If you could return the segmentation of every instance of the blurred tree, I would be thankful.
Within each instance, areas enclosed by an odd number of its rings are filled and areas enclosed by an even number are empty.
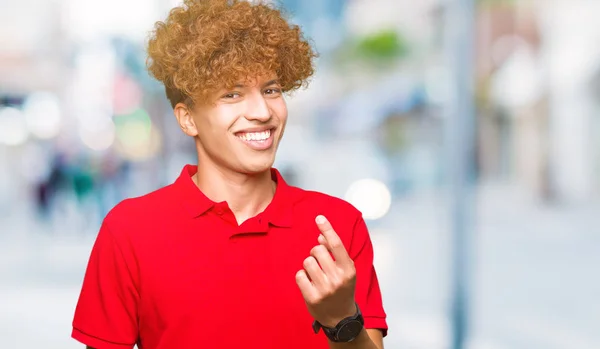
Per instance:
[[[367,36],[358,41],[357,47],[356,49],[359,56],[368,59],[397,59],[406,55],[408,51],[408,45],[404,38],[400,36],[398,32],[394,30],[385,30],[369,36]]]
[[[348,38],[335,53],[333,58],[338,69],[348,64],[359,63],[369,66],[388,68],[390,64],[395,64],[407,57],[410,51],[410,45],[408,40],[395,29],[386,29],[361,37]]]

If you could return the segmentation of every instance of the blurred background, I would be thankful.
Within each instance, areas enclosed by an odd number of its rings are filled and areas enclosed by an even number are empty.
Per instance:
[[[597,271],[600,259],[600,0],[476,0],[471,30],[457,32],[462,41],[474,44],[472,65],[449,64],[457,47],[448,33],[459,30],[446,17],[457,2],[438,0],[281,0],[294,22],[301,25],[320,53],[317,73],[309,89],[289,96],[290,121],[276,164],[290,183],[345,198],[361,209],[371,229],[378,271],[390,328],[386,348],[433,349],[451,348],[453,335],[452,314],[454,279],[465,282],[466,347],[473,349],[600,349],[600,279]],[[0,0],[0,339],[2,348],[81,348],[70,336],[71,322],[89,252],[103,216],[121,199],[141,195],[174,181],[185,163],[195,163],[194,143],[180,132],[160,85],[145,72],[145,39],[154,22],[165,18],[175,0]],[[452,153],[449,139],[473,146],[466,173],[467,189],[451,194]],[[473,83],[472,116],[448,113],[456,102],[457,79]],[[456,116],[470,122],[459,138],[449,135]],[[467,254],[466,267],[457,275],[454,251]]]

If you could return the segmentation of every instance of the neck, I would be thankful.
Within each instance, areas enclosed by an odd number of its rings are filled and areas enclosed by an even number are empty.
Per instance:
[[[205,163],[199,162],[198,170],[193,179],[195,183],[204,194],[210,199],[215,202],[221,202],[225,201],[234,214],[239,225],[250,218],[255,216],[263,211],[270,203],[275,193],[276,185],[272,179],[270,170],[263,172],[249,175],[226,170],[220,168],[209,162]]]

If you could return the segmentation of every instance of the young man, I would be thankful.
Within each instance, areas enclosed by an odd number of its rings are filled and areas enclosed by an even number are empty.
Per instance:
[[[198,156],[198,166],[187,165],[173,184],[142,197],[125,200],[111,210],[105,219],[93,248],[74,317],[72,337],[90,347],[100,349],[131,348],[135,345],[145,349],[223,348],[228,349],[327,349],[382,349],[387,326],[376,274],[373,265],[373,249],[364,220],[354,207],[338,198],[289,186],[272,165],[286,125],[287,111],[283,94],[304,85],[313,72],[314,52],[297,27],[286,23],[278,10],[266,5],[227,0],[186,0],[183,5],[172,10],[166,21],[157,23],[148,46],[150,72],[164,84],[178,123],[185,134],[194,138]]]

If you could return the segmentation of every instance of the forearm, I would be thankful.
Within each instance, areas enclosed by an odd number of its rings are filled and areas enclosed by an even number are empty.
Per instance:
[[[363,329],[358,337],[351,342],[347,343],[336,343],[329,340],[329,348],[332,349],[383,349],[383,345],[380,346],[374,342],[372,338],[369,335],[366,329]]]

